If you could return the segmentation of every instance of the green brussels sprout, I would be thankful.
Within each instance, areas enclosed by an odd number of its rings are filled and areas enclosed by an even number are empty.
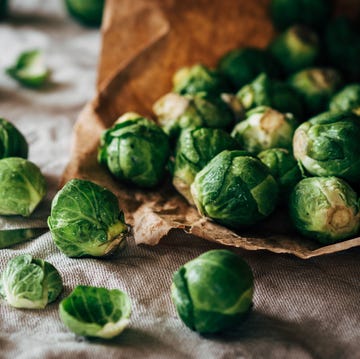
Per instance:
[[[271,77],[279,77],[279,67],[276,61],[271,54],[264,50],[255,48],[242,48],[230,51],[221,58],[218,65],[219,71],[226,76],[236,89],[240,88],[252,81],[258,75],[263,72],[267,74]]]
[[[269,107],[262,106],[264,107],[258,107],[246,113],[246,119],[238,123],[234,128],[231,134],[239,143],[241,147],[245,150],[255,154],[263,150],[276,147],[280,147],[290,149],[292,146],[292,140],[294,132],[298,124],[291,113],[283,114]]]
[[[360,132],[360,122],[358,117],[350,112],[348,113],[340,113],[328,112],[317,116],[303,123],[296,129],[293,140],[293,146],[294,156],[309,173],[316,176],[333,176],[340,177],[351,182],[358,182],[360,178],[360,148],[359,144]]]
[[[149,119],[131,113],[124,115],[109,129],[103,132],[98,153],[98,162],[107,167],[114,177],[120,180],[140,187],[149,188],[153,187],[159,184],[164,177],[169,154],[169,139],[162,129]]]
[[[327,58],[333,66],[340,69],[347,77],[351,81],[360,81],[360,68],[359,64],[360,54],[360,33],[358,24],[353,24],[347,19],[343,17],[338,17],[331,22],[326,29],[325,38],[325,44],[327,51]]]
[[[295,187],[290,198],[290,212],[293,223],[296,229],[304,235],[318,241],[323,244],[330,244],[350,237],[358,233],[360,224],[359,217],[360,215],[358,198],[354,190],[343,180],[336,177],[310,177],[300,181]]]
[[[0,158],[13,157],[21,157],[26,159],[28,155],[28,144],[25,138],[19,130],[12,124],[4,119],[0,118]]]
[[[190,187],[196,175],[212,158],[225,149],[232,150],[237,148],[238,146],[235,140],[226,132],[220,129],[202,128],[191,129],[183,130],[178,140],[177,144],[173,177],[173,186],[187,199],[189,203],[193,203],[190,191]]]
[[[302,174],[297,162],[294,157],[292,153],[289,152],[289,150],[282,148],[271,148],[263,151],[259,153],[257,157],[270,169],[270,172],[274,178],[278,182],[279,188],[279,202],[283,203],[287,202],[291,192],[294,187],[302,178]]]
[[[200,333],[215,333],[239,324],[243,321],[245,316],[249,311],[251,307],[254,287],[252,270],[246,262],[237,255],[228,250],[211,250],[186,263],[174,273],[171,288],[171,292],[172,300],[176,308],[178,315],[187,327]]]
[[[251,82],[243,87],[237,92],[236,96],[242,105],[243,109],[247,111],[259,106],[268,106],[280,112],[286,113],[288,112],[293,114],[297,118],[301,118],[303,115],[303,104],[301,99],[297,92],[292,87],[286,83],[270,79],[268,75],[262,73]]]
[[[0,278],[0,296],[4,298],[10,305],[16,308],[39,309],[43,309],[49,303],[54,302],[61,292],[63,288],[62,280],[60,274],[52,264],[40,259],[34,259],[30,254],[24,254],[11,259],[7,264]]]
[[[223,76],[215,70],[212,70],[201,64],[198,64],[191,67],[184,67],[177,71],[173,77],[173,91],[182,95],[189,94],[194,94],[203,92],[214,95],[219,95],[223,92],[227,92],[229,90],[229,86],[227,82]]]
[[[314,115],[324,111],[328,108],[328,104],[330,99],[336,92],[342,83],[342,79],[339,73],[335,69],[309,68],[296,73],[289,78],[289,83],[302,97],[307,111],[310,115]]]
[[[30,50],[22,53],[18,58],[14,66],[10,67],[6,69],[6,73],[21,84],[25,86],[33,88],[37,88],[43,86],[47,81],[50,75],[50,71],[47,67],[44,62],[44,57],[42,51],[38,50]]]
[[[70,15],[76,20],[84,24],[90,26],[98,26],[101,24],[102,20],[103,11],[105,3],[105,0],[65,0],[66,7]]]
[[[194,181],[191,186],[191,193],[196,206],[200,214],[228,227],[237,228],[245,227],[253,224],[263,219],[272,213],[277,203],[278,193],[278,186],[267,166],[263,164],[260,160],[243,151],[234,150],[232,151],[224,150],[212,159],[195,177]]]
[[[171,138],[177,138],[182,129],[189,128],[203,127],[216,128],[221,128],[225,129],[232,125],[234,121],[234,115],[230,107],[219,97],[210,96],[203,93],[182,96],[174,93],[169,93],[160,98],[153,106],[153,110],[157,118],[158,122],[165,132],[169,134]]]
[[[25,159],[16,157],[8,157],[0,160],[0,215],[20,215],[26,217],[30,215],[44,197],[46,193],[46,181],[39,168],[33,163]]]
[[[321,30],[326,23],[331,13],[331,1],[327,0],[271,0],[270,9],[271,17],[274,25],[277,29],[284,30],[290,26],[296,24],[302,24]]]
[[[354,112],[356,115],[360,116],[360,84],[351,84],[346,86],[341,90],[333,96],[329,104],[329,109],[332,111],[344,111],[342,112],[350,111]]]
[[[87,256],[100,257],[110,254],[126,245],[126,237],[128,233],[128,227],[124,220],[123,212],[119,208],[118,199],[112,192],[90,181],[78,179],[72,179],[56,194],[52,202],[51,213],[48,219],[48,225],[55,243],[58,248],[66,255],[70,257],[80,257]]]
[[[62,322],[73,332],[78,335],[90,337],[96,337],[106,339],[110,339],[120,334],[126,328],[130,321],[131,309],[131,303],[127,294],[121,290],[115,289],[110,290],[105,288],[79,285],[74,289],[70,295],[61,301],[59,307],[59,312]]]
[[[318,35],[308,27],[301,25],[294,25],[274,39],[269,46],[269,51],[274,57],[283,67],[286,73],[292,73],[314,65],[320,51],[320,47]]]
[[[22,243],[27,241],[38,237],[48,231],[47,227],[33,227],[29,228],[24,228],[10,229],[0,230],[0,249],[7,248],[17,244]]]

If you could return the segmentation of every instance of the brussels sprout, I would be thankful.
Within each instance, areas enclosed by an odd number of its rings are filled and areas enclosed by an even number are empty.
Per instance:
[[[116,178],[122,181],[133,184],[140,187],[149,188],[158,185],[164,177],[166,164],[169,156],[169,139],[162,129],[153,122],[143,117],[137,116],[133,113],[123,115],[110,129],[103,132],[98,153],[98,160],[100,164],[105,165]]]
[[[131,303],[127,294],[117,289],[110,290],[105,288],[79,285],[75,288],[69,296],[61,301],[59,308],[60,317],[64,324],[73,332],[78,335],[108,339],[112,338],[120,334],[126,328],[130,321],[131,309]]]
[[[359,218],[360,218],[358,199],[356,194],[352,188],[343,180],[335,177],[311,177],[302,180],[297,184],[292,193],[290,199],[290,212],[293,223],[297,230],[305,236],[312,238],[324,244],[330,244],[350,237],[358,233],[360,224]]]
[[[215,70],[212,70],[201,64],[198,64],[191,67],[184,67],[177,71],[173,77],[173,91],[182,95],[187,94],[194,94],[203,92],[214,95],[219,95],[223,92],[227,92],[229,90],[229,86],[226,81],[224,77]]]
[[[48,218],[48,224],[54,241],[58,248],[65,254],[70,257],[79,257],[86,256],[101,257],[112,253],[126,244],[126,237],[128,233],[128,227],[124,221],[123,213],[119,208],[117,197],[110,191],[90,181],[77,179],[72,179],[57,193],[52,202],[51,210],[51,214]]]
[[[304,24],[321,30],[327,22],[331,12],[331,1],[327,0],[272,0],[270,6],[270,10],[273,23],[277,29],[284,30],[290,26],[296,24]]]
[[[279,188],[279,201],[283,203],[287,203],[290,193],[294,187],[302,178],[302,174],[297,162],[292,154],[287,149],[281,148],[271,148],[263,151],[258,154],[258,158],[270,169],[270,172],[274,178],[278,182]]]
[[[27,158],[28,154],[28,145],[26,140],[20,131],[12,124],[4,119],[0,118],[0,158],[13,157],[18,157]]]
[[[294,25],[281,34],[270,44],[269,49],[270,52],[274,57],[283,67],[286,73],[290,73],[301,70],[307,67],[314,65],[315,61],[319,54],[320,48],[318,35],[308,27],[301,25]]]
[[[40,87],[45,84],[48,79],[50,74],[50,70],[46,66],[44,62],[44,58],[43,53],[39,50],[30,50],[22,53],[18,58],[14,66],[10,67],[6,69],[6,73],[14,79],[23,85],[26,86],[35,88]]]
[[[360,58],[360,32],[358,24],[352,24],[347,18],[340,17],[333,20],[326,29],[325,39],[325,43],[327,50],[327,58],[333,66],[340,69],[347,77],[351,81],[360,81],[360,68],[359,64]]]
[[[347,111],[351,111],[360,116],[360,84],[352,84],[346,86],[341,90],[333,96],[329,104],[329,109],[332,111],[341,111],[345,112]]]
[[[237,150],[231,151],[224,150],[210,161],[195,177],[194,181],[191,186],[191,193],[196,206],[201,215],[206,216],[221,224],[234,228],[239,228],[251,225],[266,217],[272,213],[276,205],[278,194],[278,186],[266,165],[265,165],[258,159],[250,155],[246,152]]]
[[[182,96],[174,93],[169,93],[159,99],[153,106],[153,110],[157,117],[159,123],[162,127],[172,138],[177,137],[182,129],[189,128],[203,127],[216,128],[227,128],[234,122],[234,114],[228,105],[219,97],[210,96],[203,93]]]
[[[330,99],[338,89],[342,83],[341,75],[336,70],[332,69],[310,68],[312,69],[306,69],[296,73],[289,78],[289,83],[302,97],[307,110],[310,115],[314,115],[324,111],[328,108],[328,104]]]
[[[172,299],[178,313],[183,322],[191,329],[201,333],[215,333],[239,324],[243,321],[244,317],[249,311],[251,307],[254,287],[252,270],[246,262],[241,258],[228,250],[211,250],[190,261],[181,267],[174,273],[171,288]]]
[[[70,15],[76,20],[86,25],[91,26],[98,26],[101,24],[105,0],[65,0],[66,7]]]
[[[187,199],[189,203],[193,203],[190,191],[190,187],[195,177],[196,173],[200,171],[212,158],[225,149],[232,150],[237,148],[238,146],[235,140],[226,132],[220,129],[200,128],[183,130],[180,136],[177,144],[173,177],[173,186]]]
[[[302,124],[296,129],[293,140],[293,144],[294,156],[309,173],[316,176],[334,176],[343,178],[346,180],[356,182],[360,180],[360,148],[359,144],[360,132],[360,122],[358,117],[351,113],[337,113],[329,112],[317,116]]]
[[[63,288],[62,280],[60,274],[52,264],[40,259],[34,259],[30,254],[24,254],[11,259],[7,264],[1,276],[0,283],[0,296],[4,298],[10,305],[16,308],[41,309],[45,307],[49,303],[54,302],[61,292]]]
[[[229,52],[222,57],[218,65],[219,71],[224,74],[237,90],[238,89],[252,81],[258,75],[263,72],[267,74],[271,77],[275,77],[279,76],[279,71],[277,62],[267,51],[254,48],[244,48],[240,49],[236,49]]]
[[[8,157],[0,160],[0,215],[20,215],[25,217],[31,214],[46,194],[46,181],[39,168],[34,164],[28,160],[16,157]]]
[[[292,146],[292,140],[294,132],[298,124],[297,122],[291,114],[284,114],[268,107],[258,107],[246,113],[246,119],[238,123],[234,128],[231,134],[245,150],[255,154],[263,150],[276,147],[288,148],[289,150]]]
[[[288,112],[293,114],[297,118],[301,118],[303,115],[303,104],[301,99],[297,92],[289,85],[285,83],[270,79],[268,75],[262,73],[251,82],[240,89],[236,95],[245,110],[249,110],[258,106],[268,106],[280,112],[286,113]]]

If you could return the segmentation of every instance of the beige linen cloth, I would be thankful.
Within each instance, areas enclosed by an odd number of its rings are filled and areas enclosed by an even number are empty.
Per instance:
[[[10,258],[25,252],[52,262],[61,273],[65,288],[60,299],[69,294],[76,285],[81,284],[123,289],[131,296],[133,309],[130,326],[120,336],[110,341],[92,341],[73,335],[61,322],[58,313],[58,301],[50,305],[44,310],[17,310],[0,301],[0,359],[85,358],[247,358],[351,359],[360,357],[360,316],[359,305],[360,283],[360,248],[303,261],[296,257],[260,251],[254,252],[232,249],[248,261],[254,272],[255,282],[254,304],[252,312],[238,328],[216,336],[201,336],[185,327],[178,318],[170,298],[170,288],[172,273],[185,262],[210,249],[223,247],[176,231],[172,233],[156,247],[138,246],[130,239],[128,247],[117,257],[110,259],[69,259],[55,247],[49,233],[25,244],[0,251],[0,272]],[[13,0],[13,17],[0,25],[0,44],[2,51],[0,58],[0,115],[15,123],[24,133],[30,144],[30,159],[40,166],[48,181],[49,191],[47,198],[30,220],[1,217],[0,222],[2,229],[43,224],[48,216],[51,200],[56,191],[59,178],[68,160],[72,126],[81,108],[93,95],[95,88],[95,76],[100,37],[98,31],[86,29],[72,22],[66,15],[61,1],[53,0]],[[41,48],[45,50],[47,61],[53,70],[52,83],[43,91],[31,91],[20,87],[3,74],[3,68],[11,63],[19,52],[31,48]]]

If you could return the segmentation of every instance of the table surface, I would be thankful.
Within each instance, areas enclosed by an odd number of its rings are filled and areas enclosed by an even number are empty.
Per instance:
[[[14,309],[1,300],[0,305],[0,358],[68,358],[72,357],[91,358],[232,358],[360,358],[360,312],[358,308],[360,290],[360,249],[353,249],[345,252],[307,260],[262,251],[254,252],[232,249],[247,261],[253,269],[255,280],[255,289],[252,312],[238,328],[216,336],[201,336],[185,327],[178,318],[170,298],[170,288],[172,273],[185,262],[208,250],[222,247],[175,231],[155,247],[136,246],[131,239],[126,249],[119,256],[107,260],[66,258],[54,245],[49,232],[35,240],[0,252],[0,272],[10,258],[25,252],[52,262],[61,273],[64,284],[63,299],[78,284],[92,285],[125,290],[132,299],[132,315],[130,325],[121,336],[109,341],[92,341],[73,335],[61,322],[58,313],[58,301],[41,310],[24,310]],[[11,5],[11,17],[0,23],[0,116],[14,123],[24,134],[30,145],[29,159],[39,166],[47,179],[48,191],[46,198],[30,219],[0,217],[0,228],[12,228],[44,224],[49,213],[51,201],[57,190],[59,178],[69,158],[72,127],[80,110],[95,93],[96,70],[100,44],[100,30],[82,27],[67,16],[61,0],[12,0]],[[41,90],[32,90],[21,87],[4,73],[4,69],[12,63],[20,52],[34,48],[44,49],[47,63],[52,70],[51,83]]]

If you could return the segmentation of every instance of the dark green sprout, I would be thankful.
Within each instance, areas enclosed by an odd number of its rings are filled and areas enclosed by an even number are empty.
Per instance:
[[[4,119],[0,118],[0,158],[13,157],[21,157],[26,159],[28,155],[28,143],[23,135],[13,124],[9,122]]]
[[[329,109],[332,111],[341,111],[345,112],[347,111],[351,111],[360,116],[360,84],[352,84],[346,86],[334,95],[331,100],[329,104]]]
[[[101,24],[105,2],[105,0],[65,0],[66,7],[70,15],[76,20],[86,25],[91,26],[98,26]]]

